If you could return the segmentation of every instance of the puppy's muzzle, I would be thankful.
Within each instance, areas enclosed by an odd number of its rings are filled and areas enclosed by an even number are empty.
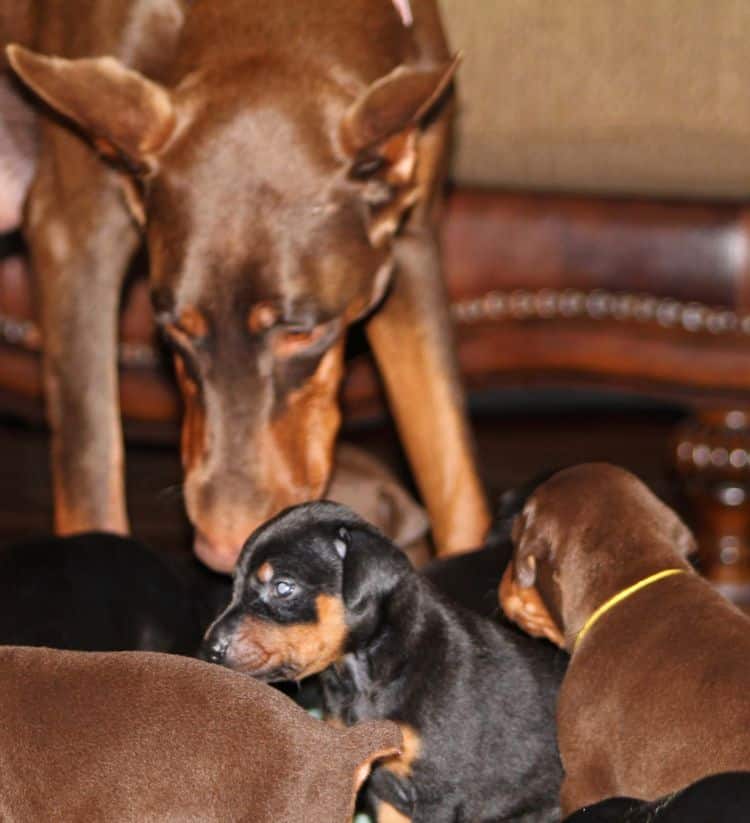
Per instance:
[[[209,641],[204,640],[199,651],[199,658],[211,663],[220,665],[224,663],[227,650],[229,646],[229,642],[228,638],[216,637]]]
[[[199,651],[199,658],[211,663],[225,666],[254,674],[262,669],[269,659],[269,653],[259,645],[246,638],[238,646],[233,632],[228,630],[219,623],[209,629],[205,636]]]

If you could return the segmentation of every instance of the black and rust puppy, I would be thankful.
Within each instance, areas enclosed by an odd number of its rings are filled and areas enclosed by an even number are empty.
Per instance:
[[[207,658],[268,681],[299,680],[320,671],[326,712],[348,726],[363,718],[393,719],[401,725],[406,740],[403,755],[377,767],[370,782],[370,796],[380,821],[396,813],[415,823],[452,823],[456,821],[558,821],[557,797],[562,773],[556,749],[554,716],[555,698],[564,666],[546,647],[449,602],[412,568],[402,552],[369,524],[341,505],[316,501],[287,510],[257,530],[246,543],[236,567],[232,602],[207,632],[203,649]]]
[[[224,579],[200,568],[192,558],[170,558],[131,538],[105,533],[85,533],[68,537],[45,536],[0,546],[0,645],[46,646],[59,649],[90,651],[136,650],[194,654],[199,647],[203,629],[225,603],[230,588]]]
[[[729,772],[714,775],[704,778],[679,791],[654,801],[645,801],[627,798],[613,798],[582,809],[565,819],[565,823],[737,823],[750,819],[750,772]]]

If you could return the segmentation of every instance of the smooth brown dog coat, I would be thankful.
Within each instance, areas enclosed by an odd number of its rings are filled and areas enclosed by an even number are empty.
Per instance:
[[[243,821],[255,823],[350,823],[357,791],[376,757],[397,754],[401,745],[401,734],[396,724],[376,722],[341,731],[312,718],[282,694],[250,678],[185,658],[147,653],[79,653],[17,647],[0,647],[0,819],[9,823],[51,820],[124,823],[152,821]]]
[[[144,237],[149,254],[151,291],[158,324],[172,350],[185,406],[182,440],[186,510],[196,529],[195,551],[213,568],[231,570],[247,533],[283,507],[321,496],[327,489],[340,417],[338,405],[346,329],[367,316],[366,328],[414,473],[430,512],[439,551],[464,549],[479,543],[489,518],[474,465],[439,263],[435,226],[450,118],[450,86],[456,66],[447,49],[434,0],[412,0],[413,25],[407,26],[391,0],[151,0],[0,0],[0,39],[15,74],[0,63],[0,147],[11,159],[0,170],[0,229],[18,220],[32,166],[33,178],[25,204],[23,229],[38,278],[44,345],[44,385],[52,433],[56,529],[63,533],[90,529],[126,531],[121,424],[118,410],[116,331],[120,292],[130,259]],[[22,103],[38,112],[39,145],[31,138]],[[11,134],[2,111],[21,121]],[[27,86],[23,99],[10,77]]]
[[[560,693],[557,712],[559,745],[565,773],[561,799],[564,813],[613,796],[630,796],[651,800],[674,791],[709,774],[750,769],[750,621],[693,571],[685,558],[695,545],[691,533],[678,517],[629,472],[604,464],[587,464],[562,471],[543,484],[528,501],[515,526],[513,578],[504,580],[500,595],[507,615],[535,633],[557,638],[573,654]],[[641,589],[602,615],[575,648],[576,637],[591,614],[614,595],[648,576],[673,567],[685,570]]]

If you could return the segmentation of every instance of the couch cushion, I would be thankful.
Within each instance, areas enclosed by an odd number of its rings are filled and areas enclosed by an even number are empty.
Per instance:
[[[454,176],[459,182],[522,188],[629,194],[743,198],[750,194],[750,4],[744,0],[624,0],[615,3],[601,0],[440,0],[451,45],[466,54],[459,81],[461,102]]]

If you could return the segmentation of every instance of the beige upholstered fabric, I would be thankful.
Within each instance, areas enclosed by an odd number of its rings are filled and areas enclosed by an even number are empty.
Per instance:
[[[452,47],[466,54],[460,77],[461,104],[454,175],[461,182],[522,188],[709,197],[750,197],[750,0],[440,0]]]

